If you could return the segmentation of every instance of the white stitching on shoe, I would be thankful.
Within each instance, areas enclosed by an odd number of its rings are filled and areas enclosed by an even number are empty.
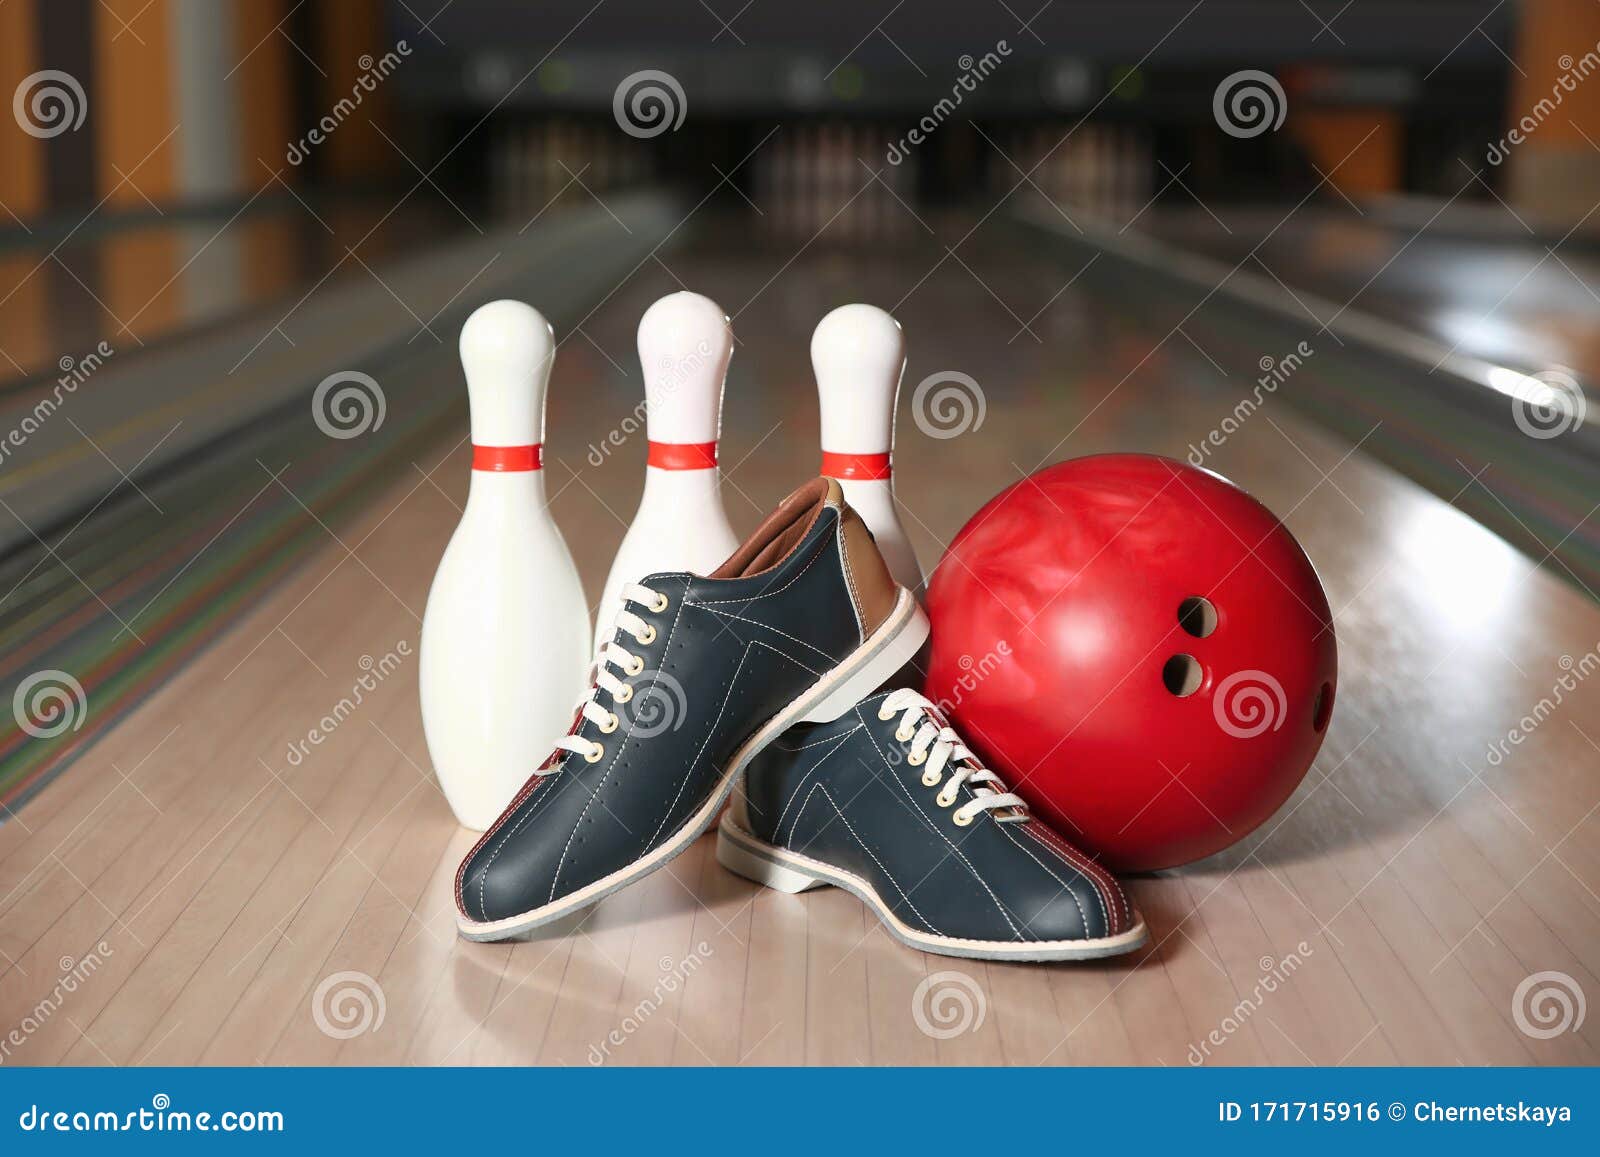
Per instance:
[[[1090,868],[1093,864],[1089,857],[1046,824],[1031,821],[1020,826],[1043,845],[1052,849],[1072,866],[1093,888],[1099,900],[1103,916],[1107,915],[1105,907],[1104,893]],[[1131,909],[1125,889],[1114,883],[1117,892],[1120,896],[1124,919],[1131,928],[1132,922]]]
[[[749,623],[778,634],[823,656],[831,662],[837,661],[826,651],[769,624],[725,611],[717,610],[701,603],[685,603],[685,605],[700,609],[717,617]]]
[[[852,730],[838,735],[831,735],[808,743],[795,746],[791,746],[775,741],[771,746],[777,749],[792,752],[797,752],[827,743],[840,740],[845,736],[853,733],[854,727]],[[857,727],[862,725],[857,723]]]
[[[996,825],[1020,850],[1037,864],[1053,879],[1060,885],[1063,892],[1071,898],[1080,915],[1080,919],[1086,938],[1090,933],[1087,914],[1072,887],[1047,865],[1016,839],[1008,829],[1008,825]],[[1067,866],[1095,892],[1106,928],[1109,929],[1110,922],[1106,915],[1104,902],[1099,898],[1099,890],[1092,879],[1088,878],[1084,872],[1069,862]]]
[[[949,846],[952,852],[967,868],[972,877],[977,880],[994,902],[1016,938],[1020,940],[1026,939],[1011,918],[1010,912],[986,881],[960,849],[939,826],[929,820],[899,776],[895,774],[872,729],[868,726],[866,733],[881,761],[889,769],[888,780],[899,788],[905,795],[913,813]]]
[[[791,792],[773,829],[774,843],[781,840],[784,820],[801,789],[823,763],[844,746],[844,741],[860,727],[859,723],[856,728],[829,739],[837,740],[837,746],[831,751],[825,753],[810,766]],[[813,746],[818,744],[806,745]]]
[[[905,901],[907,905],[931,932],[942,936],[946,934],[923,915],[893,875],[854,829],[847,818],[821,783],[815,783],[796,816],[796,825],[816,791],[820,791],[833,809],[837,818],[841,820],[860,846],[874,861]]]
[[[718,723],[722,717],[753,647],[761,646],[793,664],[804,668],[820,680],[823,676],[788,654],[756,638],[749,641],[734,672],[730,677],[716,718],[707,725],[702,743],[692,760],[688,762],[678,784],[678,789],[669,805],[664,809],[657,827],[646,842],[647,849],[653,845],[682,796],[682,792],[692,774],[698,767]]]

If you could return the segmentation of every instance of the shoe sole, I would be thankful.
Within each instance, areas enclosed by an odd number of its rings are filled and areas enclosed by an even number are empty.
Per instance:
[[[847,890],[876,912],[888,932],[907,946],[939,955],[970,958],[1038,962],[1101,958],[1125,953],[1140,947],[1149,938],[1141,916],[1131,929],[1112,937],[1067,941],[997,941],[948,937],[919,931],[901,922],[868,881],[842,869],[759,840],[725,815],[718,828],[717,861],[734,873],[780,892],[795,894],[826,885]]]
[[[718,787],[697,812],[666,841],[639,859],[550,904],[492,922],[476,922],[457,913],[458,934],[470,941],[491,941],[509,938],[571,915],[665,866],[710,827],[748,763],[786,729],[801,721],[829,722],[843,714],[912,659],[929,635],[929,620],[908,590],[900,587],[894,609],[873,635],[834,669],[768,721],[738,748]]]

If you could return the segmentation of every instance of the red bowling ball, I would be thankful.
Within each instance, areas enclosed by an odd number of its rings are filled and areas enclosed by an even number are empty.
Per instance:
[[[1154,870],[1200,859],[1235,843],[1273,814],[1298,786],[1320,746],[1333,708],[1337,662],[1329,605],[1313,567],[1295,539],[1264,505],[1216,474],[1156,455],[1110,454],[1063,461],[1011,486],[987,503],[956,536],[935,572],[927,592],[933,635],[925,693],[941,705],[977,752],[1059,830],[1121,870]]]

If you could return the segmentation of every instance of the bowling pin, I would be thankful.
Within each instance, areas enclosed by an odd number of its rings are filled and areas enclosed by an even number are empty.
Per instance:
[[[732,328],[722,308],[705,296],[681,291],[658,300],[646,311],[638,327],[637,345],[644,378],[648,448],[645,483],[641,502],[613,562],[598,611],[594,644],[595,653],[613,638],[623,587],[653,573],[687,571],[705,575],[732,556],[740,542],[729,524],[720,495],[717,452],[724,381],[733,348]]]
[[[921,598],[925,581],[900,518],[892,484],[891,461],[896,400],[906,358],[903,333],[897,321],[884,310],[863,303],[837,307],[818,323],[811,342],[811,356],[820,394],[822,474],[838,479],[847,502],[862,516],[895,580]]]
[[[553,742],[566,731],[587,677],[589,619],[580,579],[565,542],[547,508],[541,460],[546,389],[555,349],[551,328],[541,314],[525,304],[504,299],[480,307],[466,321],[459,340],[471,411],[472,473],[465,510],[436,571],[422,624],[419,662],[421,709],[427,744],[440,785],[460,824],[486,830],[551,751]]]

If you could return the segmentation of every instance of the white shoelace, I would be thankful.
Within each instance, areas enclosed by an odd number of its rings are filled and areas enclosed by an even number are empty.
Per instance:
[[[908,762],[915,766],[924,766],[922,784],[941,787],[935,801],[945,808],[953,804],[963,783],[969,785],[974,797],[952,814],[953,822],[966,827],[980,812],[1010,810],[1012,814],[995,816],[998,822],[1021,822],[1029,818],[1025,800],[1006,789],[999,776],[983,766],[954,729],[942,723],[935,704],[910,688],[892,691],[881,703],[877,716],[886,722],[898,713],[902,716],[894,736],[902,742],[910,742]],[[947,769],[952,771],[947,780],[944,774]]]
[[[596,655],[594,681],[581,703],[581,717],[594,723],[602,733],[609,734],[617,730],[620,720],[617,714],[600,706],[595,696],[602,689],[610,693],[613,705],[626,703],[633,698],[633,687],[624,683],[608,668],[612,667],[629,676],[637,676],[644,671],[644,660],[615,642],[610,642]],[[656,637],[656,629],[628,608],[629,602],[647,607],[656,614],[666,610],[668,597],[643,585],[629,584],[622,589],[623,605],[614,620],[617,629],[627,632],[640,645],[649,645]],[[556,741],[555,748],[577,754],[590,763],[598,762],[605,754],[604,744],[573,734],[565,735]]]

